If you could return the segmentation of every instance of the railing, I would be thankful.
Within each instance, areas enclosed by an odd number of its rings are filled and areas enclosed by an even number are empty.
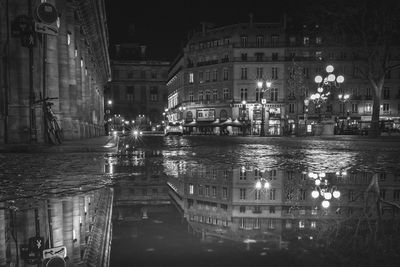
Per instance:
[[[200,66],[204,66],[218,64],[218,59],[214,59],[216,60],[202,61],[204,62],[199,62],[195,65],[199,67]]]

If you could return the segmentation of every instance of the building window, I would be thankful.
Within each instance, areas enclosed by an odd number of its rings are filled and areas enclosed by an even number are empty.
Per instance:
[[[246,198],[246,189],[244,188],[240,188],[240,200],[245,200]]]
[[[303,39],[303,44],[304,46],[308,46],[309,44],[309,37],[308,36],[304,36]]]
[[[278,79],[278,68],[276,67],[272,67],[272,79]]]
[[[218,70],[214,69],[216,70],[213,70],[212,76],[212,80],[215,81],[217,81],[218,77]]]
[[[193,73],[189,73],[189,83],[192,84],[194,83],[194,74]]]
[[[390,111],[390,107],[389,103],[384,103],[383,106],[383,111],[384,113],[388,113]]]
[[[246,209],[246,207],[244,206],[240,206],[239,209],[240,213],[245,213]]]
[[[128,102],[134,102],[134,86],[127,86],[126,89],[126,98]]]
[[[189,184],[189,194],[192,195],[194,194],[194,185],[193,184]]]
[[[274,206],[270,206],[269,211],[270,214],[274,214],[275,212],[275,207]]]
[[[256,190],[255,193],[255,200],[260,200],[261,198],[261,191],[260,190]]]
[[[257,67],[256,70],[256,76],[257,74],[256,78],[258,79],[262,79],[263,75],[263,68],[261,67]]]
[[[142,70],[141,73],[141,77],[142,79],[146,79],[146,71]]]
[[[270,194],[270,200],[275,200],[276,198],[276,189],[271,189],[270,192],[269,196]]]
[[[271,101],[278,101],[278,88],[271,88]]]
[[[228,189],[225,187],[223,187],[222,190],[222,197],[226,199],[228,196]]]
[[[272,61],[277,61],[278,59],[278,53],[272,53]]]
[[[305,227],[305,221],[303,220],[299,220],[299,228],[302,229]]]
[[[352,107],[352,111],[351,109],[352,113],[358,113],[358,104],[356,103],[352,103],[351,105]]]
[[[219,90],[215,89],[213,91],[213,99],[214,101],[218,100],[218,91]]]
[[[241,56],[241,60],[243,61],[247,61],[247,53],[242,53]]]
[[[211,91],[210,90],[206,90],[205,93],[206,97],[206,101],[210,101],[211,99]]]
[[[212,196],[215,197],[216,197],[217,193],[217,189],[216,186],[212,186]]]
[[[141,87],[141,101],[145,102],[147,101],[146,86],[144,85],[142,86]]]
[[[256,46],[259,47],[264,47],[264,37],[260,35],[259,35],[257,36],[256,37]]]
[[[383,98],[386,99],[390,99],[390,88],[388,87],[384,87],[383,92]]]
[[[228,74],[228,70],[229,69],[225,68],[223,70],[223,78],[224,80],[228,80],[228,76],[229,78]]]
[[[201,70],[198,74],[199,83],[203,83],[204,82],[204,78],[203,73]]]
[[[246,80],[247,78],[247,68],[243,67],[241,69],[241,78],[242,80]]]
[[[260,89],[258,88],[257,87],[255,91],[256,93],[256,102],[259,102],[261,98],[260,97]]]
[[[247,47],[248,43],[248,37],[246,36],[242,36],[241,35],[240,40],[241,47]]]
[[[246,180],[247,178],[247,173],[245,169],[241,169],[239,173],[239,179],[242,180]]]
[[[396,201],[400,201],[400,190],[394,190],[393,193],[393,200]]]
[[[311,221],[311,223],[310,227],[313,229],[317,228],[316,227],[316,221]]]
[[[206,197],[210,196],[210,187],[211,186],[207,185],[205,187],[205,196],[208,196]]]
[[[153,102],[157,102],[158,100],[158,87],[156,86],[154,86],[150,88],[150,100]]]
[[[224,88],[223,91],[223,99],[226,100],[227,100],[231,98],[230,95],[230,90],[228,88]]]
[[[295,103],[289,103],[289,113],[294,113],[295,111]]]
[[[278,46],[279,44],[279,35],[272,35],[271,38],[271,46],[274,47]]]
[[[204,100],[203,91],[199,91],[198,93],[198,97],[199,101],[203,101]]]
[[[303,75],[305,78],[309,78],[310,77],[309,73],[310,74],[309,68],[308,67],[304,67],[303,70]]]
[[[242,88],[241,91],[241,101],[247,101],[247,88]]]
[[[193,91],[189,91],[189,100],[190,102],[194,102],[194,96]]]
[[[304,201],[305,199],[306,201],[306,190],[301,189],[300,192],[300,200]]]
[[[210,71],[208,70],[206,71],[205,72],[205,78],[206,82],[209,82],[210,80]]]
[[[256,59],[256,61],[262,61],[263,59],[264,54],[262,53],[255,53]]]
[[[317,45],[323,44],[322,43],[322,38],[319,36],[317,36],[315,42]]]

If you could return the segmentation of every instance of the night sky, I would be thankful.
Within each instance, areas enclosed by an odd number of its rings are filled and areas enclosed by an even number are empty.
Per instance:
[[[305,7],[305,0],[278,0],[271,1],[267,0],[225,1],[219,1],[201,0],[203,1],[181,0],[160,1],[148,0],[137,1],[129,0],[105,0],[106,2],[108,27],[111,45],[118,43],[132,42],[147,45],[150,58],[160,59],[173,60],[181,50],[182,45],[186,42],[188,32],[194,29],[200,29],[200,23],[203,21],[214,23],[216,26],[220,26],[249,21],[249,14],[252,13],[254,22],[279,22],[283,16],[283,12],[293,13],[301,7]]]

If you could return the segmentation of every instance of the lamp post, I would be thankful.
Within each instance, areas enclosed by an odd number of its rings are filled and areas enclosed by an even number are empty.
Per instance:
[[[346,102],[350,99],[350,95],[348,94],[339,94],[338,96],[338,100],[342,103],[342,107],[343,121],[342,128],[341,130],[343,131],[344,125],[345,114],[346,106]],[[343,133],[342,131],[342,135]]]
[[[328,65],[325,70],[326,72],[324,75],[324,77],[320,75],[316,75],[314,79],[314,80],[318,87],[317,88],[317,93],[311,95],[310,98],[315,104],[316,108],[320,109],[323,103],[324,103],[328,100],[328,96],[331,94],[331,90],[335,88],[339,88],[340,84],[344,82],[344,77],[341,75],[336,76],[333,72],[334,71],[334,67],[332,65]]]
[[[338,95],[338,99],[341,103],[342,101],[343,106],[342,107],[343,117],[345,116],[346,102],[350,99],[350,95],[348,94],[340,94]]]
[[[265,108],[266,100],[264,97],[264,93],[269,90],[271,86],[271,82],[267,81],[258,81],[257,84],[260,94],[260,99],[259,97],[262,106],[261,123],[260,136],[265,136]],[[262,95],[262,99],[261,97]]]

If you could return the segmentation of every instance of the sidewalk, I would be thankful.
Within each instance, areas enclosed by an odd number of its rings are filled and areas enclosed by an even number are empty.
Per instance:
[[[37,143],[31,144],[0,144],[0,153],[8,152],[15,153],[49,153],[47,152],[56,153],[73,153],[90,152],[94,152],[113,153],[117,151],[118,137],[110,136],[101,136],[92,138],[76,140],[65,141],[61,144],[57,145],[41,144]]]

